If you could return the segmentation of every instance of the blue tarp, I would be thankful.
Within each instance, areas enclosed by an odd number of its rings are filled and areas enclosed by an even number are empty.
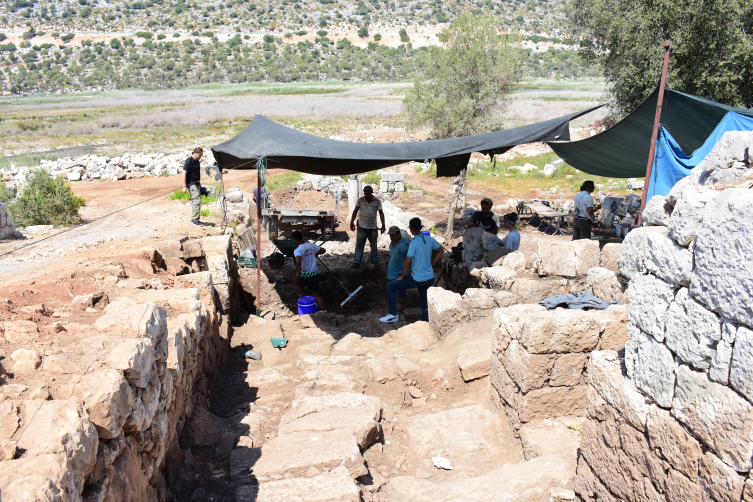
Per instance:
[[[689,175],[691,170],[703,160],[718,142],[724,133],[730,131],[753,131],[753,118],[734,112],[728,112],[702,145],[688,157],[669,132],[662,126],[659,131],[651,179],[647,196],[647,201],[655,195],[667,195],[673,186],[681,179]]]

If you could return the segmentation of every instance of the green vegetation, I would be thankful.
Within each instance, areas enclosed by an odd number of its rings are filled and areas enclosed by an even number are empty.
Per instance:
[[[209,209],[201,209],[200,212],[200,216],[205,217],[206,217],[210,216],[211,212]]]
[[[753,73],[753,39],[750,32],[753,27],[753,1],[689,0],[685,2],[669,2],[659,5],[636,0],[569,0],[566,10],[571,29],[581,44],[581,54],[588,64],[598,63],[602,67],[619,115],[628,114],[656,89],[660,79],[664,50],[661,46],[663,40],[672,40],[673,46],[668,81],[672,89],[708,98],[730,105],[753,108],[753,88],[750,84]]]
[[[425,126],[429,128],[429,137],[434,139],[464,136],[504,129],[503,112],[510,92],[517,84],[520,74],[519,51],[511,45],[510,38],[497,35],[501,28],[498,19],[488,14],[479,16],[460,14],[450,26],[436,35],[445,47],[429,47],[421,59],[422,65],[413,80],[414,86],[407,91],[404,101],[407,125],[410,130]]]
[[[379,185],[381,181],[381,177],[377,171],[369,171],[363,175],[361,180],[363,185],[372,185],[372,187],[376,187],[378,189]]]
[[[187,190],[184,194],[182,188],[181,189],[177,189],[167,197],[172,200],[186,201],[190,201],[190,194]],[[209,196],[201,195],[201,203],[204,204],[212,203],[217,201],[217,197],[214,195],[214,191],[212,191]]]
[[[271,192],[278,189],[287,187],[295,185],[299,181],[303,179],[303,174],[299,172],[293,172],[286,173],[278,176],[271,177],[267,182],[267,189]]]
[[[28,171],[26,175],[26,184],[18,197],[9,201],[7,208],[17,226],[22,227],[33,225],[71,225],[76,224],[80,221],[79,212],[80,207],[84,206],[84,199],[75,196],[68,182],[60,178],[53,178],[45,169],[39,168]]]

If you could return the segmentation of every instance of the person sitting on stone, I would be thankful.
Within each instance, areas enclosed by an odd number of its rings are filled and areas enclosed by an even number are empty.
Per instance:
[[[504,215],[502,223],[509,232],[502,240],[502,245],[509,249],[513,252],[519,249],[521,237],[517,227],[518,214],[515,212]]]
[[[302,232],[295,230],[292,234],[292,240],[297,246],[294,252],[296,267],[296,286],[300,296],[306,295],[306,288],[316,300],[317,306],[320,311],[324,309],[324,304],[323,299],[319,293],[319,275],[317,263],[317,257],[325,253],[326,250],[315,244],[304,240]]]
[[[495,235],[498,233],[500,224],[498,217],[491,211],[494,202],[489,198],[484,198],[481,202],[481,211],[474,212],[468,224],[468,228],[473,228],[475,227],[482,228],[486,231]]]

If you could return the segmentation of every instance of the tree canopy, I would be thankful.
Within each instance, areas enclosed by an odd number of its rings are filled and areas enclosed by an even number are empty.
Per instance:
[[[422,55],[421,69],[414,74],[413,86],[406,94],[404,101],[408,129],[428,126],[430,139],[456,137],[502,129],[509,92],[516,86],[520,75],[519,51],[511,44],[513,37],[501,35],[502,25],[498,17],[487,14],[478,15],[461,14],[446,28],[437,35],[444,47],[430,46]]]
[[[681,2],[669,0],[569,0],[566,9],[570,30],[581,45],[580,54],[588,62],[599,62],[610,87],[613,108],[618,116],[625,115],[637,107],[659,84],[664,50],[661,46],[662,41],[668,39],[673,42],[668,79],[670,88],[733,106],[749,108],[753,106],[753,0],[688,0]]]

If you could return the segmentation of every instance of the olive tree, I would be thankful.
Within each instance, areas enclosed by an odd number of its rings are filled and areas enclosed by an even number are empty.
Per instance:
[[[520,73],[519,51],[512,44],[513,38],[501,33],[503,25],[499,18],[490,14],[475,15],[464,12],[437,35],[443,45],[439,47],[433,46],[422,52],[419,69],[414,75],[412,88],[408,90],[404,99],[406,125],[411,130],[427,126],[430,138],[449,138],[481,133],[502,129],[510,92],[518,84]]]

